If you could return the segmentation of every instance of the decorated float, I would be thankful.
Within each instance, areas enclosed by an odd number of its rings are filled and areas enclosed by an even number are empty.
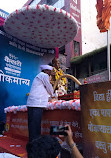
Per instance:
[[[80,99],[80,95],[79,91],[69,94],[60,96],[57,98],[61,100],[56,100],[48,103],[48,105],[46,109],[45,108],[43,112],[42,123],[42,133],[40,134],[50,134],[50,126],[56,126],[70,124],[71,128],[72,128],[73,136],[74,141],[77,143],[79,148],[81,149],[82,147],[82,139],[81,120],[81,116]],[[28,136],[27,113],[27,107],[26,105],[22,105],[16,106],[13,105],[13,106],[5,108],[4,111],[6,114],[6,130],[3,137],[1,137],[0,147],[0,151],[5,152],[9,152],[15,155],[25,158],[27,158],[27,154],[25,148],[26,144],[28,140]],[[66,150],[70,150],[68,146],[65,143],[63,139],[59,138],[59,135],[58,138],[62,146],[68,149]],[[62,111],[62,116],[61,114]],[[62,101],[61,99],[62,97]]]
[[[45,5],[38,5],[34,7],[28,6],[16,11],[9,15],[5,22],[4,26],[4,30],[9,34],[27,43],[44,48],[53,48],[60,47],[64,45],[73,40],[77,32],[77,24],[75,19],[68,13],[64,10]],[[83,144],[82,143],[81,122],[80,94],[79,92],[74,92],[76,93],[66,94],[58,97],[56,101],[49,102],[46,109],[44,109],[42,121],[42,134],[50,134],[50,125],[57,125],[55,126],[61,125],[70,124],[72,128],[74,141],[79,145]],[[25,148],[26,144],[28,140],[27,114],[27,109],[26,105],[22,105],[14,106],[14,105],[3,109],[6,114],[6,130],[4,134],[0,139],[0,152],[9,152],[23,158],[27,158],[27,154]],[[56,82],[54,86],[54,91],[59,81],[63,77],[67,77],[71,79],[79,85],[81,84],[76,78],[67,74],[60,77]],[[64,144],[63,139],[58,138],[62,144]]]

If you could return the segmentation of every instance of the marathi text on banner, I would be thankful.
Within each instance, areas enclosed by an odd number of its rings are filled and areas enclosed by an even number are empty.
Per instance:
[[[4,74],[2,70],[0,70],[0,81],[5,82],[6,81],[10,83],[16,83],[17,85],[20,84],[18,85],[24,84],[28,86],[30,85],[30,80],[28,79],[20,78],[12,76],[6,75]]]

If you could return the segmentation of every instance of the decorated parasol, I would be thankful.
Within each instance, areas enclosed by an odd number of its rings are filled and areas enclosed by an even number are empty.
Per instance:
[[[29,43],[35,46],[41,47],[44,48],[51,48],[60,47],[68,43],[72,40],[73,40],[77,32],[77,23],[74,17],[65,11],[61,9],[56,8],[52,6],[50,6],[43,4],[45,5],[30,6],[24,7],[19,10],[17,10],[9,15],[4,24],[4,28],[7,33],[27,43]]]

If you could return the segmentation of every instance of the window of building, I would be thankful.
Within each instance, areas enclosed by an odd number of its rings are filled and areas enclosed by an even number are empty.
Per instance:
[[[106,52],[101,52],[103,53],[96,54],[96,55],[92,57],[91,64],[91,69],[92,75],[99,73],[106,70],[107,68],[107,59]]]
[[[77,0],[73,0],[74,1],[77,5]]]
[[[40,4],[46,4],[51,5],[57,8],[62,8],[66,5],[64,4],[65,2],[64,1],[66,0],[42,0],[44,1],[39,0],[35,0],[29,5],[33,6],[37,5],[40,1]]]
[[[56,4],[55,3],[59,0],[47,0],[47,4],[50,5]]]
[[[65,52],[65,45],[59,48],[59,53],[65,55],[66,55]]]
[[[81,63],[76,65],[76,77],[79,78],[85,78],[89,76],[88,63],[88,61],[87,60],[83,60],[85,61]]]
[[[80,43],[76,41],[72,41],[74,42],[74,57],[77,56],[81,55],[80,54]]]
[[[52,0],[47,0],[47,4],[52,4]]]
[[[55,2],[53,6],[57,8],[63,8],[65,6],[65,2],[64,1],[66,0],[55,0],[56,2],[56,4]]]
[[[30,6],[34,6],[38,4],[41,0],[34,0],[30,5]]]

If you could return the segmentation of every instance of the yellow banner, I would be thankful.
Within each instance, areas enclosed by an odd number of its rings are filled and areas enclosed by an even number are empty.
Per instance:
[[[83,147],[84,153],[84,157],[87,158],[111,158],[111,82],[109,81],[107,82],[106,82],[83,85],[80,88],[81,98],[82,118],[82,124],[83,138],[83,142],[84,146]]]

